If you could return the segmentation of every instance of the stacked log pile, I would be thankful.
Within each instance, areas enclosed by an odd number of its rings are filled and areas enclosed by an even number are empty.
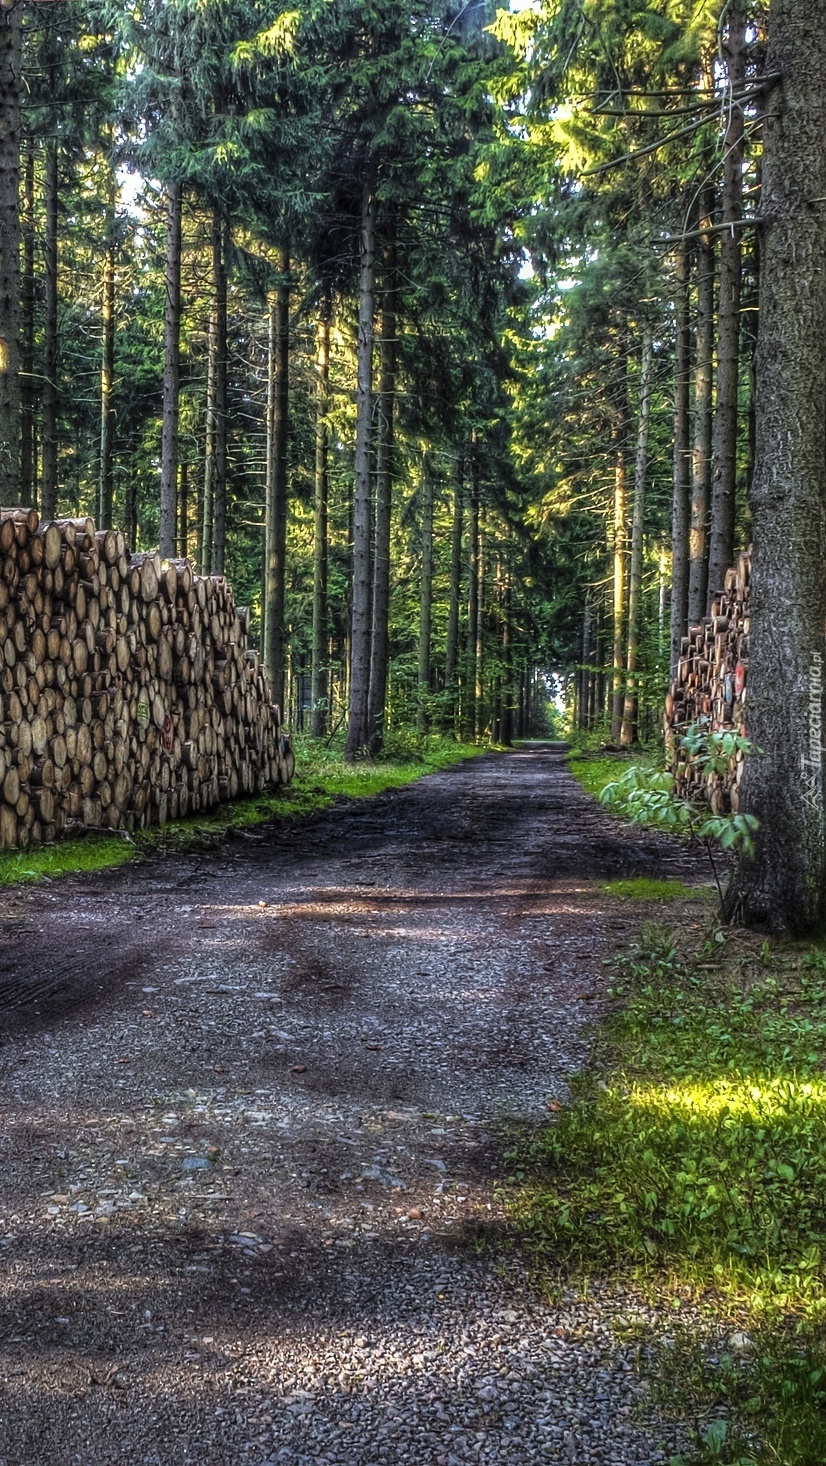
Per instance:
[[[0,508],[0,849],[23,848],[91,828],[132,830],[209,809],[242,794],[256,793],[291,778],[295,763],[257,653],[247,647],[247,612],[234,604],[231,588],[222,577],[197,577],[187,561],[162,562],[158,554],[129,554],[122,533],[97,531],[91,518],[40,523],[36,510]]]
[[[692,626],[682,644],[677,673],[666,700],[664,723],[667,753],[679,796],[693,800],[706,799],[715,814],[739,811],[739,786],[745,761],[742,752],[732,759],[725,774],[704,775],[682,746],[682,736],[688,726],[699,723],[710,731],[731,731],[747,737],[747,687],[749,644],[749,589],[751,550],[740,555],[737,566],[727,571],[723,593],[712,603],[711,614],[698,625]]]

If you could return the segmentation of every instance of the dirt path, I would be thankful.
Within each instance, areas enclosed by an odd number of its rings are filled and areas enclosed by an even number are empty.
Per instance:
[[[549,746],[474,761],[399,791],[197,857],[179,857],[14,896],[0,924],[0,1163],[0,1463],[4,1466],[224,1466],[327,1462],[350,1466],[487,1462],[643,1463],[667,1460],[677,1440],[671,1427],[646,1420],[634,1398],[633,1348],[618,1341],[616,1324],[632,1305],[613,1295],[545,1306],[524,1283],[519,1263],[456,1241],[496,1226],[496,1121],[539,1118],[586,1056],[587,1026],[599,1008],[603,957],[640,915],[604,896],[604,879],[637,874],[698,876],[671,845],[614,825],[569,777],[560,750]]]

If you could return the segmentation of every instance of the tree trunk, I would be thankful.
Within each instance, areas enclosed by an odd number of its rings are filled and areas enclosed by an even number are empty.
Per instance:
[[[380,327],[380,364],[376,458],[376,502],[373,567],[371,649],[368,707],[368,730],[370,751],[376,754],[383,742],[389,652],[390,546],[394,463],[395,401],[397,361],[397,305],[396,244],[391,232],[385,255],[385,280]]]
[[[513,660],[512,643],[512,586],[510,572],[506,564],[503,568],[502,637],[502,652],[503,672],[499,738],[502,746],[511,747],[513,740],[514,714]]]
[[[212,561],[216,443],[216,377],[218,348],[218,326],[216,298],[213,290],[210,306],[205,414],[205,443],[202,514],[200,528],[199,566],[201,575],[209,574]]]
[[[46,150],[45,195],[44,286],[44,378],[42,396],[42,476],[41,511],[44,519],[55,519],[57,500],[57,400],[58,344],[58,150],[56,141],[50,140]]]
[[[13,504],[19,501],[20,410],[20,376],[19,307],[20,301],[19,220],[20,124],[20,105],[22,89],[21,49],[21,6],[0,0],[0,503]]]
[[[486,552],[484,528],[485,524],[484,511],[480,508],[478,518],[477,583],[475,640],[474,653],[474,736],[478,742],[481,738],[485,729],[484,678],[484,620],[485,596]]]
[[[417,727],[419,734],[423,736],[427,733],[429,724],[428,705],[430,689],[430,669],[433,581],[433,507],[434,489],[432,465],[427,455],[423,465],[422,488],[422,531],[420,589],[420,608],[418,662],[418,694]]]
[[[673,487],[671,545],[670,677],[675,677],[682,639],[686,635],[688,622],[688,573],[691,476],[690,401],[689,264],[687,247],[683,242],[676,250],[676,304],[674,404]]]
[[[215,460],[213,490],[212,575],[223,575],[225,567],[227,500],[227,463],[228,418],[227,379],[228,372],[227,349],[227,259],[229,248],[229,227],[216,212],[213,228],[213,287],[215,296],[216,348],[214,386],[214,410]]]
[[[189,520],[189,464],[187,460],[183,460],[180,465],[179,486],[179,556],[183,559],[188,558]]]
[[[742,303],[743,353],[745,358],[748,384],[746,485],[750,502],[754,472],[756,445],[755,395],[756,388],[755,375],[759,314],[761,259],[761,231],[753,230],[751,249],[747,262],[748,280],[745,297]],[[759,214],[762,183],[762,153],[755,162],[755,178],[756,209]]]
[[[740,805],[760,820],[755,859],[741,863],[730,898],[730,908],[743,912],[749,924],[806,933],[823,920],[826,885],[826,818],[824,814],[823,743],[824,626],[826,622],[826,462],[823,455],[826,432],[826,245],[822,206],[812,202],[826,197],[826,33],[818,0],[773,0],[766,70],[783,78],[769,96],[765,120],[762,200],[763,256],[756,379],[757,439],[752,501],[754,546],[751,586],[748,734],[758,752],[747,757]]]
[[[313,568],[312,657],[311,691],[312,709],[312,735],[321,738],[326,734],[328,701],[326,664],[328,660],[328,498],[329,489],[328,452],[329,445],[327,416],[329,401],[330,332],[333,296],[327,286],[322,293],[319,311],[317,355]]]
[[[445,731],[455,733],[457,716],[457,684],[462,555],[463,506],[463,489],[461,469],[457,466],[454,488],[453,519],[452,523],[450,579],[445,674],[445,713],[443,725]]]
[[[639,419],[636,454],[628,603],[627,679],[620,738],[622,746],[629,746],[636,740],[638,707],[637,672],[642,583],[643,541],[651,397],[652,331],[646,326],[643,335],[641,355]]]
[[[26,149],[22,208],[23,266],[21,297],[20,390],[21,458],[21,476],[20,497],[23,504],[34,504],[36,499],[37,469],[35,424],[34,333],[35,286],[34,268],[35,252],[35,146],[33,138],[28,138]],[[0,238],[0,251],[4,247]]]
[[[290,257],[287,249],[280,249],[278,256],[279,283],[270,307],[269,340],[266,524],[266,565],[265,664],[270,675],[274,700],[279,707],[284,707],[286,662],[285,606],[286,596],[286,541],[288,500],[289,362]]]
[[[471,463],[471,484],[468,538],[468,608],[463,721],[465,740],[471,742],[475,733],[475,673],[477,626],[479,598],[479,521],[480,505],[477,445],[474,440]]]
[[[601,601],[598,593],[594,602],[592,646],[593,667],[589,681],[588,716],[587,725],[589,729],[595,728],[600,717],[601,707],[599,699],[602,646]]]
[[[623,355],[623,383],[616,415],[614,452],[615,458],[614,479],[613,552],[613,657],[611,737],[614,744],[620,740],[624,699],[626,584],[626,539],[627,535],[626,516],[627,511],[626,448],[628,407],[627,402],[627,369],[625,335],[623,331],[622,349]]]
[[[360,237],[359,313],[357,351],[357,406],[353,524],[353,556],[350,667],[350,703],[344,758],[351,763],[369,744],[368,717],[371,589],[370,578],[372,392],[372,365],[374,330],[375,242],[377,206],[374,170],[368,166],[363,187]]]
[[[578,680],[578,717],[576,725],[580,730],[587,727],[587,715],[589,704],[589,676],[588,669],[591,657],[593,608],[591,594],[587,593],[585,600],[582,622],[581,663]]]
[[[731,228],[721,236],[717,350],[717,389],[708,573],[707,612],[714,597],[723,591],[726,572],[734,558],[738,415],[738,395],[742,253],[740,228]],[[742,176],[744,125],[742,104],[728,105],[722,209],[723,223],[742,218]],[[743,0],[729,0],[728,13],[727,57],[729,97],[737,97],[744,91],[746,68],[746,15]]]
[[[668,590],[668,571],[669,565],[668,542],[667,535],[664,531],[661,538],[658,565],[658,652],[661,665],[667,649],[666,634],[666,617]]]
[[[112,171],[107,183],[106,218],[106,237],[104,249],[101,310],[101,392],[100,449],[98,522],[101,529],[112,529],[113,519],[114,382],[116,256],[115,252],[116,202],[116,184]]]
[[[137,488],[135,476],[130,473],[126,487],[125,520],[125,535],[130,552],[134,552],[137,547]]]
[[[708,526],[711,478],[713,369],[715,280],[713,235],[707,231],[711,228],[714,203],[714,187],[706,184],[700,196],[700,234],[697,255],[697,297],[696,346],[691,518],[689,544],[689,579],[688,622],[695,625],[705,614],[708,580]]]
[[[167,226],[164,360],[159,549],[163,558],[174,558],[175,552],[180,376],[182,205],[182,188],[180,183],[172,183],[167,190]]]

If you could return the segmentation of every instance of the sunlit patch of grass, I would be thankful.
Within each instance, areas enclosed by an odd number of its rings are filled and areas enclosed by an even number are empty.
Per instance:
[[[604,788],[610,783],[616,780],[627,765],[627,760],[619,756],[582,756],[574,754],[567,761],[570,771],[584,789],[589,793],[598,798]]]
[[[668,1380],[701,1413],[720,1408],[730,1423],[698,1436],[694,1460],[812,1466],[826,1460],[826,958],[821,952],[760,950],[734,961],[722,949],[682,961],[661,927],[655,941],[620,965],[613,996],[622,1002],[600,1032],[597,1068],[579,1079],[557,1120],[510,1153],[511,1180],[503,1189],[515,1230],[534,1258],[538,1276],[550,1287],[566,1276],[621,1278],[654,1292],[665,1304],[679,1296],[703,1300],[718,1340],[721,1327],[747,1343],[726,1365],[719,1347],[699,1346],[697,1377],[687,1382],[675,1361]]]
[[[597,800],[605,787],[619,779],[632,764],[643,767],[655,766],[657,760],[652,750],[635,750],[632,760],[628,754],[599,752],[592,753],[575,749],[568,755],[567,762],[570,771],[580,785]]]
[[[638,878],[612,881],[606,884],[604,888],[607,894],[620,899],[645,902],[666,903],[674,901],[695,899],[704,893],[677,880],[659,880],[642,877]]]
[[[44,879],[54,879],[66,874],[93,872],[121,865],[133,859],[137,852],[133,843],[116,836],[90,836],[22,852],[10,852],[0,856],[0,886],[10,886],[35,882]]]

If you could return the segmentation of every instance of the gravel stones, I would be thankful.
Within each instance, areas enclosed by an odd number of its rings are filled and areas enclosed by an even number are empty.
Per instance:
[[[641,1335],[654,1341],[668,1325],[617,1289],[546,1303],[530,1288],[519,1257],[465,1244],[502,1226],[495,1192],[501,1119],[540,1120],[587,1056],[588,1024],[600,1007],[603,955],[628,931],[626,910],[605,898],[601,882],[652,863],[687,878],[686,857],[667,843],[616,827],[571,780],[554,750],[484,758],[401,791],[224,850],[18,895],[0,973],[18,951],[18,995],[38,959],[37,1013],[20,1002],[0,1057],[3,1178],[0,1193],[0,1381],[3,1391],[0,1466],[228,1466],[552,1462],[623,1466],[665,1462],[681,1445],[678,1427],[653,1417],[635,1372]],[[63,957],[47,1002],[42,978],[59,929]]]

